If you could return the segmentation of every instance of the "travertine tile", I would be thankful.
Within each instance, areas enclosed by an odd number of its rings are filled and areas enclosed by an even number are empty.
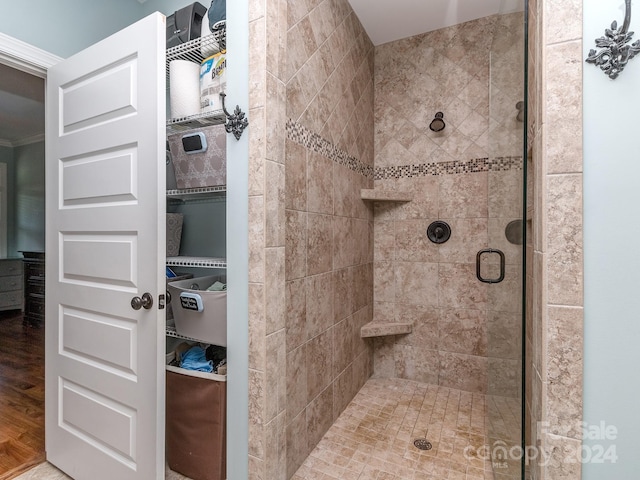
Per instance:
[[[545,66],[546,70],[545,75],[546,85],[545,121],[552,127],[544,130],[545,142],[545,155],[549,173],[573,173],[582,172],[582,135],[575,134],[582,129],[582,86],[583,52],[581,40],[571,42],[548,46],[546,56],[548,60]],[[573,0],[565,3],[572,9],[581,3]],[[561,4],[557,1],[552,3]]]
[[[330,329],[321,333],[309,341],[306,348],[307,362],[307,402],[310,402],[323,391],[326,387],[330,385],[333,377],[334,367],[334,352],[332,347],[334,338],[333,329]]]
[[[304,410],[307,405],[307,367],[306,346],[304,345],[287,353],[287,369],[286,373],[287,377],[287,420],[289,423]]]
[[[264,239],[264,196],[256,196],[254,197],[249,197],[248,203],[249,233],[249,281],[256,283],[263,283],[265,279],[265,262]]]
[[[335,217],[309,213],[307,223],[307,275],[314,275],[319,273],[328,272],[335,268],[347,265],[334,265],[334,247],[335,237],[333,225],[335,222]]]
[[[332,374],[334,378],[341,374],[353,360],[354,354],[354,349],[353,332],[351,331],[352,325],[349,318],[346,318],[335,325],[332,330],[333,358],[333,372]]]
[[[374,300],[376,303],[385,302],[394,302],[396,290],[394,264],[393,262],[378,262],[374,264]]]
[[[334,294],[333,277],[333,272],[307,277],[306,278],[306,315],[307,323],[306,327],[308,340],[329,329],[334,324],[333,303]]]
[[[249,113],[251,120],[249,151],[249,165],[248,192],[249,196],[264,195],[265,172],[264,174],[265,152],[265,131],[266,127],[265,108],[261,107],[251,109]]]
[[[286,444],[287,454],[287,478],[291,478],[307,457],[310,451],[308,447],[306,417],[306,412],[302,411],[299,415],[294,418],[286,427],[286,436],[287,440]]]
[[[428,350],[421,347],[416,347],[409,345],[396,344],[394,348],[394,357],[396,373],[396,377],[409,379],[432,384],[438,384],[440,369],[440,364],[437,350]]]
[[[488,292],[487,284],[479,282],[476,277],[476,268],[475,264],[462,264],[440,263],[438,266],[438,293],[439,301],[438,305],[443,308],[447,307],[451,308],[472,309],[486,309]]]
[[[311,212],[333,215],[334,211],[333,196],[334,185],[333,170],[333,161],[315,152],[310,152],[308,156],[307,167],[307,181],[308,211]]]
[[[426,240],[437,249],[438,254],[437,261],[451,263],[475,263],[477,251],[487,247],[488,241],[488,227],[486,218],[454,218],[450,219],[441,217],[441,220],[447,223],[451,228],[451,236],[448,241],[440,245],[434,244],[426,237],[426,227],[423,234]]]
[[[439,194],[439,218],[473,218],[475,217],[486,218],[488,214],[488,209],[486,201],[482,201],[487,198],[488,180],[487,173],[475,173],[471,174],[451,175],[444,175],[440,177]]]
[[[547,390],[547,415],[550,433],[580,440],[582,436],[581,422],[582,418],[583,341],[583,308],[555,307],[549,307],[548,314],[547,349],[548,353]]]
[[[439,358],[440,362],[440,367],[439,384],[447,387],[460,389],[467,391],[485,393],[487,390],[487,374],[488,362],[486,357],[476,356],[445,352],[440,352]]]
[[[304,278],[286,282],[286,340],[287,350],[291,351],[306,342],[307,338],[306,321],[307,323],[306,312],[306,282]]]
[[[316,448],[312,450],[293,478],[319,479],[386,479],[439,480],[445,478],[485,479],[484,461],[477,457],[485,445],[489,445],[488,435],[493,427],[517,428],[517,420],[513,414],[515,405],[496,397],[488,397],[439,386],[398,379],[371,379],[360,390],[324,436]],[[421,451],[414,447],[413,440],[424,435],[433,445],[433,450]],[[494,414],[489,430],[484,427],[485,414]],[[507,446],[518,445],[519,437],[508,441]],[[489,464],[486,474],[493,476]]]
[[[395,301],[401,303],[416,305],[424,305],[437,306],[440,294],[438,283],[439,281],[438,264],[434,263],[410,262],[396,262],[394,267],[395,283]]]
[[[283,329],[266,336],[266,353],[268,360],[265,367],[265,422],[270,422],[286,409],[287,389],[287,379],[286,372],[287,368],[286,355],[285,330]]]
[[[334,324],[351,315],[355,310],[356,298],[355,300],[356,291],[353,266],[333,271],[334,281]]]
[[[285,219],[285,169],[283,164],[277,163],[266,159],[265,164],[265,247],[277,247],[285,245],[285,232],[286,228]]]
[[[249,53],[250,76],[249,77],[249,103],[252,109],[259,107],[264,107],[266,104],[266,58],[263,51],[266,47],[266,22],[264,16],[249,23],[249,38],[251,39]]]
[[[260,284],[250,283],[249,289],[249,368],[256,369],[262,369],[265,363],[266,356],[265,345],[266,330],[265,317],[265,308],[264,285]]]
[[[442,351],[472,355],[477,356],[487,356],[487,312],[480,310],[441,309],[438,322],[438,349]]]
[[[264,420],[265,382],[265,376],[264,372],[249,370],[249,455],[262,459],[264,459],[264,434],[263,430]]]
[[[303,211],[307,211],[307,197],[306,184],[307,172],[306,149],[301,145],[287,139],[286,143],[285,182],[285,205],[287,209],[291,209]]]
[[[393,223],[393,229],[395,232],[395,260],[401,262],[438,262],[439,250],[438,245],[430,241],[427,235],[427,229],[429,225],[434,219],[418,219],[414,220],[399,220]]]
[[[544,23],[543,27],[545,31],[547,44],[552,44],[564,42],[571,40],[578,40],[582,38],[582,13],[583,3],[579,0],[548,0],[542,3],[544,6],[544,13],[542,16]],[[571,21],[562,21],[562,19],[571,19]]]
[[[581,478],[582,454],[582,445],[581,440],[578,440],[562,437],[547,433],[543,435],[542,447],[549,459],[548,464],[542,468],[545,474],[544,478],[551,478],[561,480],[572,480]]]
[[[286,479],[286,468],[287,464],[286,457],[286,444],[285,413],[283,412],[271,421],[265,427],[265,470],[266,478],[270,478],[284,480]]]
[[[286,225],[285,230],[285,246],[286,252],[285,265],[286,279],[291,280],[304,277],[306,274],[307,252],[307,213],[302,211],[290,210],[285,210]]]
[[[284,83],[273,74],[267,72],[266,87],[266,107],[269,114],[269,118],[266,127],[266,139],[265,154],[266,158],[280,164],[285,164],[285,139],[286,135],[285,126],[287,117],[286,114],[286,87]],[[269,34],[266,38],[271,39],[278,36]],[[277,69],[277,59],[273,59],[273,62]],[[276,48],[272,51],[277,52]]]
[[[404,322],[411,322],[413,326],[411,333],[397,337],[395,341],[399,344],[410,345],[416,347],[420,347],[431,350],[437,350],[440,342],[438,323],[439,323],[439,310],[433,306],[404,304],[398,303],[393,305],[389,321]]]
[[[267,335],[285,328],[285,247],[265,248],[265,326]]]
[[[492,309],[488,312],[487,335],[487,350],[488,356],[496,358],[518,359],[521,355],[522,343],[522,316],[520,312],[512,313],[495,311]],[[531,360],[531,356],[527,357]]]
[[[309,447],[313,447],[318,444],[322,437],[333,423],[333,385],[331,384],[316,397],[310,403],[306,410],[306,415],[308,438],[308,443]]]
[[[548,284],[548,300],[550,304],[581,306],[583,302],[583,283],[582,206],[582,176],[578,174],[568,175],[549,176],[546,182],[548,209],[547,241],[548,245],[548,262],[547,266]]]

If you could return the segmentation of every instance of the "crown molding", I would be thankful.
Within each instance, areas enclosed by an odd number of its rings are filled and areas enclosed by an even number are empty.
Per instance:
[[[32,135],[12,142],[12,143],[14,147],[18,147],[27,145],[44,141],[45,139],[45,135],[44,133],[40,133],[38,134]]]
[[[41,142],[45,140],[45,133],[41,133],[19,139],[12,141],[5,139],[0,139],[0,147],[14,148],[31,144]]]
[[[62,60],[62,58],[22,41],[2,33],[0,33],[0,63],[4,64],[25,72],[44,78],[48,69]]]

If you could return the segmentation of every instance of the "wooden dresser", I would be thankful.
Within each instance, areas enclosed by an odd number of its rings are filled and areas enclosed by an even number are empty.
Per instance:
[[[24,323],[28,323],[32,325],[40,325],[44,322],[45,312],[45,256],[44,252],[38,252],[22,251],[24,266],[24,298],[25,302],[24,311]]]
[[[16,258],[5,258],[0,260],[0,311],[19,309],[22,310],[24,298],[23,291],[23,263],[22,259]]]

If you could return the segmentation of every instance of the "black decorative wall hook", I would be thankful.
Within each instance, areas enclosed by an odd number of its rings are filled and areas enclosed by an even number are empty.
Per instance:
[[[625,18],[622,27],[618,30],[616,20],[611,23],[611,29],[605,29],[605,36],[599,38],[595,40],[596,46],[602,50],[591,49],[587,58],[586,62],[595,64],[607,75],[614,80],[624,69],[629,60],[633,58],[636,54],[640,53],[640,41],[637,41],[630,45],[627,44],[632,40],[634,32],[628,32],[631,16],[631,0],[625,0]]]
[[[245,114],[240,108],[237,104],[235,109],[234,114],[230,114],[227,110],[225,106],[225,100],[226,94],[223,92],[219,94],[221,98],[222,109],[227,119],[225,127],[227,133],[231,133],[235,136],[236,140],[239,140],[244,130],[248,125],[248,121],[245,117]]]

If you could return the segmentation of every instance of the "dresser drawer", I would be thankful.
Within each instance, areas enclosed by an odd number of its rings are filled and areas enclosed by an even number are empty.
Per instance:
[[[0,261],[0,276],[22,275],[23,269],[23,261],[19,259],[14,259],[16,260],[10,259],[12,260],[4,260]]]
[[[22,275],[14,275],[8,276],[0,277],[0,292],[7,292],[15,290],[21,290],[23,287],[23,279]]]
[[[22,290],[15,290],[17,291],[4,292],[0,293],[0,308],[5,308],[9,307],[22,308],[23,302],[23,294]]]

